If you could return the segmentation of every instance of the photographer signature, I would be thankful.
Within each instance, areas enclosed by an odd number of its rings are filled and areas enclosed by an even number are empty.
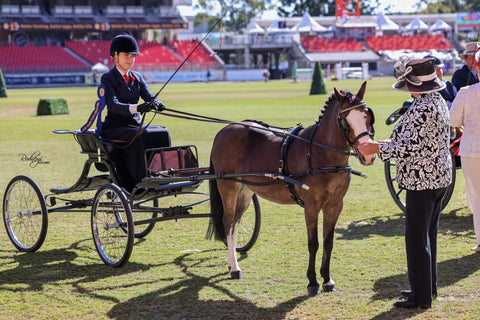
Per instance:
[[[20,160],[22,161],[29,162],[29,166],[32,168],[34,168],[39,164],[47,164],[50,162],[45,161],[44,162],[40,156],[41,155],[40,151],[35,151],[30,155],[24,154],[20,154]]]

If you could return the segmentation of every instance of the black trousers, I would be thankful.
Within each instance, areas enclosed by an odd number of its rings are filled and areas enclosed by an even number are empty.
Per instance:
[[[102,138],[113,143],[117,146],[114,151],[109,154],[115,165],[119,180],[119,184],[130,192],[146,175],[146,168],[145,149],[153,148],[166,147],[170,146],[170,138],[167,128],[160,126],[150,126],[131,143],[127,144],[138,134],[138,127],[134,126],[122,126],[116,127],[112,126],[103,127]]]
[[[103,130],[102,136],[106,141],[111,140],[114,144],[118,146],[110,155],[116,167],[120,185],[129,191],[146,176],[146,170],[144,154],[145,146],[145,134],[140,135],[127,147],[128,143],[134,138],[138,131],[138,127],[132,126],[126,126],[122,127],[112,127]],[[126,141],[123,144],[122,141]]]
[[[432,304],[432,294],[437,294],[437,236],[440,212],[442,207],[442,200],[447,188],[439,188],[441,189],[415,191],[411,190],[407,190],[406,195],[406,226],[405,237],[407,258],[408,276],[412,293],[408,299],[418,304]]]

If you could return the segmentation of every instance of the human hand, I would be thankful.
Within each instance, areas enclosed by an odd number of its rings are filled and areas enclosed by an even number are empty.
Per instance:
[[[154,106],[156,111],[159,112],[160,112],[166,109],[166,106],[159,100],[155,100],[153,103]]]
[[[358,150],[361,154],[366,156],[380,152],[379,151],[379,143],[375,141],[366,141],[368,142],[363,142],[359,144],[357,148]]]
[[[137,112],[143,113],[151,111],[153,105],[147,102],[137,105]]]

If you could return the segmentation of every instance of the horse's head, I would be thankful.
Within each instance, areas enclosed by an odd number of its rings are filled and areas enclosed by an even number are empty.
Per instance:
[[[360,143],[372,140],[375,132],[373,127],[374,121],[374,113],[366,104],[363,100],[366,86],[366,82],[363,83],[356,96],[347,91],[339,90],[341,91],[334,90],[336,96],[341,105],[339,110],[338,119],[342,128],[344,131],[346,140],[357,153],[360,161],[363,165],[372,165],[375,159],[375,155],[364,156],[359,152],[357,148]]]

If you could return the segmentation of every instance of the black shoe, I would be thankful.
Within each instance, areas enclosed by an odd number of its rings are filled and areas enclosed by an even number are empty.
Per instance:
[[[408,298],[409,298],[411,291],[412,290],[403,290],[400,292],[403,297]],[[432,294],[433,298],[437,298],[437,295],[439,295],[435,292]]]
[[[418,304],[412,301],[406,300],[404,301],[398,301],[393,304],[396,307],[401,308],[405,308],[409,309],[418,308],[427,309],[431,307],[431,304]]]
[[[403,297],[408,298],[411,292],[411,290],[401,290],[401,292],[400,292]]]

